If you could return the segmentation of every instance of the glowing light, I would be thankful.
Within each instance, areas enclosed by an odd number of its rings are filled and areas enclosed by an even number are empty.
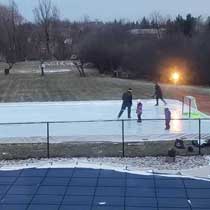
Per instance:
[[[175,84],[179,81],[180,77],[180,74],[178,72],[174,72],[173,74],[172,72],[171,78]]]

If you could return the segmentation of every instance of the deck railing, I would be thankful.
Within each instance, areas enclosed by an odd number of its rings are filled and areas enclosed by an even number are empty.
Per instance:
[[[37,125],[44,126],[46,130],[46,133],[42,135],[41,140],[36,142],[36,139],[33,134],[34,139],[32,142],[26,140],[30,139],[30,136],[24,137],[24,133],[19,137],[14,138],[7,133],[7,137],[4,137],[4,131],[1,131],[0,146],[1,153],[0,158],[23,158],[36,157],[36,156],[27,152],[28,147],[27,143],[37,148],[36,149],[30,149],[31,153],[40,149],[40,154],[36,155],[39,157],[52,157],[87,156],[91,157],[106,156],[112,156],[131,157],[153,155],[151,156],[167,155],[167,151],[173,147],[176,149],[178,155],[195,155],[210,154],[210,148],[208,148],[208,142],[210,145],[210,118],[192,119],[180,118],[180,119],[171,119],[172,130],[166,131],[164,127],[165,119],[142,119],[142,123],[137,123],[135,119],[109,120],[98,120],[76,121],[53,121],[31,122],[0,123],[0,127],[10,127],[12,132],[12,126],[33,126]],[[58,125],[62,127],[64,124],[70,126],[68,133],[71,133],[71,125],[76,125],[79,127],[83,125],[86,129],[82,134],[73,127],[72,130],[75,135],[64,135],[66,139],[65,141],[59,141],[59,138],[63,135],[57,136],[53,134],[53,126]],[[92,140],[93,135],[89,135],[90,124],[92,124],[92,129],[101,122],[103,126],[98,134],[93,137],[97,139]],[[109,135],[111,134],[106,135],[106,129],[104,129],[117,124],[118,126],[113,130],[117,134]],[[182,141],[184,143],[184,147],[177,147],[176,143],[177,139]],[[176,126],[180,127],[180,125],[187,128],[176,130]],[[13,155],[19,148],[20,150],[17,156]],[[24,142],[20,142],[17,138],[24,138]],[[136,126],[136,130],[132,130],[132,126]],[[77,144],[77,152],[74,150]],[[41,148],[37,149],[38,143]],[[91,145],[94,145],[94,152]],[[104,136],[100,133],[104,131]],[[61,150],[65,150],[64,154]],[[103,150],[100,154],[99,150]],[[85,146],[88,151],[85,151]]]

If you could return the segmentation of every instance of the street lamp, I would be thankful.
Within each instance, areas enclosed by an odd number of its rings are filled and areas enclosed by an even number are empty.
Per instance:
[[[174,82],[175,86],[180,79],[180,74],[177,72],[173,72],[171,76],[171,80]]]

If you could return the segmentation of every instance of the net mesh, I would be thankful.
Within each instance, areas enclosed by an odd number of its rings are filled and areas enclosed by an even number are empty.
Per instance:
[[[182,111],[184,116],[188,116],[192,118],[198,118],[200,117],[200,113],[198,111],[195,97],[191,96],[185,96],[183,99],[183,104]]]

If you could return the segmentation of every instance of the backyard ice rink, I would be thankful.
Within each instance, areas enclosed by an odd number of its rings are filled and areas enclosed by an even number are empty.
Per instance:
[[[46,142],[47,128],[46,123],[38,124],[38,122],[59,122],[57,123],[49,123],[50,137],[50,142],[59,143],[69,141],[107,141],[118,142],[122,141],[122,121],[117,119],[117,115],[121,107],[121,100],[117,100],[113,101],[96,101],[62,102],[39,102],[17,103],[6,103],[0,104],[0,123],[18,123],[37,122],[37,124],[24,124],[0,125],[0,143],[45,142]],[[164,106],[161,101],[158,107],[154,106],[155,100],[141,100],[143,104],[143,108],[142,123],[136,123],[136,107],[137,101],[133,100],[132,115],[132,120],[127,120],[127,109],[123,114],[121,119],[125,119],[124,125],[125,141],[136,141],[173,140],[177,138],[183,138],[193,140],[198,138],[199,124],[199,120],[177,120],[183,118],[188,118],[182,116],[182,102],[175,100],[166,100],[168,105]],[[178,119],[171,121],[171,127],[170,131],[165,131],[164,110],[166,106],[172,111],[172,119]],[[201,127],[202,138],[205,139],[210,137],[210,120],[202,120]],[[60,123],[66,121],[75,121],[70,123]],[[75,122],[77,121],[92,121],[90,122]],[[209,117],[203,114],[202,113],[203,118]],[[109,120],[101,123],[100,120]],[[163,119],[161,120],[148,120],[150,119]],[[91,122],[96,120],[98,122]]]

